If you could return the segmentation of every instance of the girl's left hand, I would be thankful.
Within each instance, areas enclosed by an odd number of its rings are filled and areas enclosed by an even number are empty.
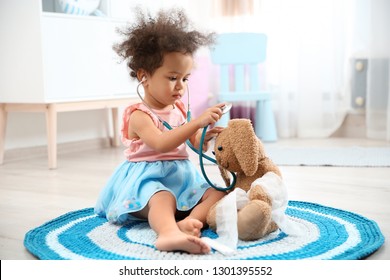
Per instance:
[[[225,127],[214,127],[210,129],[209,129],[206,133],[202,149],[205,153],[209,148],[210,144],[209,142],[219,134],[224,128]],[[201,135],[202,133],[199,133],[198,136],[198,142],[200,145],[200,141]]]

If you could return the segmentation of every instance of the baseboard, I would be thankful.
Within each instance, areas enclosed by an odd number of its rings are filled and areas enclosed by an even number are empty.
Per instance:
[[[57,144],[57,153],[58,155],[83,151],[90,150],[95,150],[101,148],[105,148],[110,147],[110,140],[106,138],[99,138],[93,139],[83,140],[71,142]],[[4,162],[11,161],[19,160],[28,158],[43,157],[47,157],[47,145],[43,146],[39,146],[19,148],[5,150],[4,157]]]

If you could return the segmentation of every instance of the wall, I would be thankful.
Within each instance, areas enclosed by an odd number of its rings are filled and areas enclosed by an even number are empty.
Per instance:
[[[58,113],[58,143],[62,143],[78,141],[90,139],[106,137],[110,127],[107,121],[108,112],[105,110],[93,110],[95,111],[73,112]],[[5,150],[20,148],[42,146],[47,144],[46,133],[46,122],[44,113],[25,113],[13,112],[8,114],[5,144]]]

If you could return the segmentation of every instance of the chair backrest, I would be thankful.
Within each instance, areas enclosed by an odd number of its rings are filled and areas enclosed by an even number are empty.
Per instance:
[[[234,77],[235,91],[245,91],[247,87],[246,88],[245,69],[248,64],[249,74],[249,81],[250,91],[258,91],[260,87],[259,80],[258,65],[266,60],[267,35],[260,33],[225,33],[217,35],[217,42],[215,47],[211,49],[211,56],[213,64],[219,64],[221,68],[220,70],[221,92],[229,92],[229,77],[230,75],[229,70],[233,64],[234,70]]]

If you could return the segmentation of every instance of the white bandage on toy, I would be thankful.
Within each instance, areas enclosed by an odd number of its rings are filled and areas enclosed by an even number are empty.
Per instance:
[[[237,218],[237,211],[244,207],[249,202],[248,193],[241,189],[237,188],[235,190],[227,195],[220,201],[216,207],[216,221],[218,238],[216,239],[202,238],[209,246],[225,255],[233,254],[237,248],[238,241]],[[272,172],[268,172],[262,177],[254,181],[251,186],[252,187],[260,185],[269,196],[272,202],[272,219],[282,231],[289,235],[297,235],[301,231],[296,223],[287,216],[285,212],[288,204],[288,198],[287,189],[282,179],[276,174]]]
[[[251,185],[252,188],[257,185],[261,186],[271,199],[272,203],[272,219],[278,226],[283,232],[289,235],[296,235],[302,232],[297,225],[285,213],[287,208],[288,202],[288,196],[287,189],[281,177],[276,174],[272,172],[268,172],[260,178],[254,181]]]
[[[238,240],[237,221],[237,210],[243,207],[248,201],[247,193],[240,189],[236,189],[227,195],[220,201],[216,207],[216,214],[217,230],[218,238],[216,239],[202,238],[209,246],[216,250],[225,255],[229,255],[234,253],[237,247]]]

